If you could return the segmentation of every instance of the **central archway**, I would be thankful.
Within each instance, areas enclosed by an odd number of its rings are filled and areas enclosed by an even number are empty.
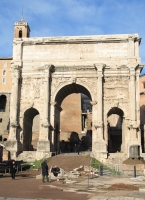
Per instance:
[[[92,126],[91,128],[92,120],[92,107],[90,103],[92,99],[90,92],[83,86],[79,84],[72,83],[65,86],[60,89],[57,93],[54,101],[58,103],[55,107],[54,116],[54,148],[55,150],[68,151],[75,151],[75,144],[78,144],[81,140],[81,144],[82,150],[86,150],[90,147],[92,146]]]

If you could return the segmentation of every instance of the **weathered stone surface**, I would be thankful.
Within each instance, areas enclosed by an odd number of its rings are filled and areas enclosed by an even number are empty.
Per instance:
[[[61,106],[64,98],[73,93],[82,93],[89,97],[92,103],[92,123],[90,128],[92,132],[92,150],[94,156],[102,161],[106,160],[108,151],[116,145],[115,151],[121,151],[128,159],[129,155],[129,146],[134,145],[141,147],[139,123],[139,90],[138,86],[140,69],[139,45],[140,39],[138,34],[124,35],[79,36],[73,37],[61,37],[39,38],[22,38],[22,41],[16,38],[13,47],[13,63],[11,68],[12,78],[12,91],[10,109],[10,119],[11,127],[7,145],[7,149],[16,153],[24,151],[30,152],[36,149],[35,158],[43,158],[44,154],[41,152],[59,152],[60,148],[60,143],[59,145],[61,126],[60,127],[62,107]],[[113,140],[109,131],[109,117],[114,114],[119,115],[122,123],[121,130],[122,137],[118,142],[116,138],[113,146],[112,144]],[[37,146],[32,140],[32,131],[33,119],[39,114],[38,125],[39,129],[37,137]]]

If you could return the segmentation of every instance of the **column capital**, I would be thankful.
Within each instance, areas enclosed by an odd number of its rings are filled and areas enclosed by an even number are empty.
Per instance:
[[[139,42],[140,45],[141,42],[141,38],[137,37],[135,38],[135,42]]]
[[[106,65],[107,64],[99,63],[94,63],[95,68],[99,71],[102,72],[102,71]]]
[[[12,65],[11,67],[11,71],[12,73],[16,71],[20,71],[21,70],[21,66],[17,65]]]
[[[57,103],[58,102],[50,102],[51,105],[55,106]]]
[[[51,73],[54,72],[55,68],[54,65],[50,64],[46,64],[44,67],[45,71],[47,71]]]
[[[55,68],[54,65],[50,64],[47,64],[38,68],[39,71],[42,71],[48,74],[48,75],[53,72],[54,72]]]
[[[14,128],[18,127],[18,125],[17,121],[12,121],[10,124],[10,126]]]
[[[51,126],[47,119],[41,124],[42,127],[47,128]]]
[[[21,66],[17,65],[12,65],[10,71],[13,78],[16,77],[16,78],[20,78],[21,68]]]
[[[137,63],[128,63],[127,66],[130,70],[131,71],[136,70],[134,69],[138,68],[139,64]]]

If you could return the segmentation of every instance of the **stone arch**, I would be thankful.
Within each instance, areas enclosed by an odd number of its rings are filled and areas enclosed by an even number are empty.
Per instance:
[[[92,100],[92,98],[90,92],[86,89],[87,88],[79,84],[68,84],[66,85],[59,90],[56,95],[55,100],[60,106],[64,98],[70,94],[75,93],[82,93],[86,95],[87,96]]]
[[[114,107],[112,108],[108,111],[107,116],[108,117],[112,114],[117,114],[122,117],[124,116],[124,114],[123,110],[117,107]]]
[[[21,110],[21,117],[22,115],[24,119],[24,115],[26,111],[32,108],[33,110],[33,108],[38,111],[39,114],[41,112],[40,108],[42,108],[37,106],[37,104],[35,107],[34,103],[32,103],[28,105],[23,107]]]
[[[30,151],[34,150],[34,148],[32,144],[32,135],[33,121],[36,116],[40,114],[39,113],[37,109],[30,107],[32,108],[27,109],[24,113],[23,124],[23,151]]]
[[[110,109],[107,114],[107,123],[108,139],[108,152],[110,153],[114,153],[118,151],[121,151],[122,141],[122,130],[123,118],[124,114],[123,110],[117,107],[114,107]]]
[[[5,95],[1,95],[0,98],[0,112],[5,112],[6,107],[6,103],[7,99]]]
[[[95,97],[94,92],[91,88],[92,87],[87,84],[85,83],[87,82],[82,82],[82,81],[78,79],[77,82],[78,83],[72,83],[72,82],[70,79],[68,82],[68,80],[64,82],[59,84],[59,86],[58,84],[56,88],[55,86],[52,92],[52,94],[51,101],[54,102],[55,102],[56,96],[59,91],[63,88],[68,85],[74,85],[72,84],[77,85],[79,85],[85,88],[86,88],[86,89],[89,93],[91,97],[91,99],[92,101],[96,99],[96,95]]]
[[[84,85],[73,83],[69,83],[59,87],[55,93],[54,97],[53,95],[55,105],[54,108],[54,115],[52,115],[52,121],[54,121],[54,125],[53,123],[54,129],[54,142],[55,150],[57,149],[58,151],[59,147],[60,131],[60,122],[61,112],[63,112],[62,108],[61,107],[63,100],[70,95],[71,95],[75,93],[75,95],[80,94],[81,97],[81,93],[85,94],[88,98],[89,96],[90,101],[92,101],[92,97],[90,91]],[[91,136],[91,139],[89,139],[89,143],[91,143],[90,140],[92,140],[92,134],[87,134],[87,137]],[[75,129],[74,131],[72,126],[72,131],[69,133],[74,132],[75,132]],[[84,139],[83,139],[83,141],[88,141]],[[79,116],[82,117],[82,116],[83,115]],[[82,130],[82,125],[81,128]],[[75,99],[74,100],[75,102]],[[81,113],[81,110],[80,111]],[[87,116],[87,113],[86,114]]]

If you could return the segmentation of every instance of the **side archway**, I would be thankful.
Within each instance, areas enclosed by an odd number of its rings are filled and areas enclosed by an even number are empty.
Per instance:
[[[111,153],[116,153],[117,151],[119,152],[121,151],[122,141],[122,128],[124,112],[119,108],[118,107],[115,107],[111,108],[107,114],[107,123],[108,139],[108,152]]]
[[[35,124],[39,124],[39,114],[38,110],[34,108],[30,108],[26,110],[24,114],[23,127],[23,151],[31,151],[35,150],[35,149],[32,143],[32,135],[34,127],[33,124],[34,126],[34,121],[35,123]],[[38,122],[35,122],[36,119]]]

